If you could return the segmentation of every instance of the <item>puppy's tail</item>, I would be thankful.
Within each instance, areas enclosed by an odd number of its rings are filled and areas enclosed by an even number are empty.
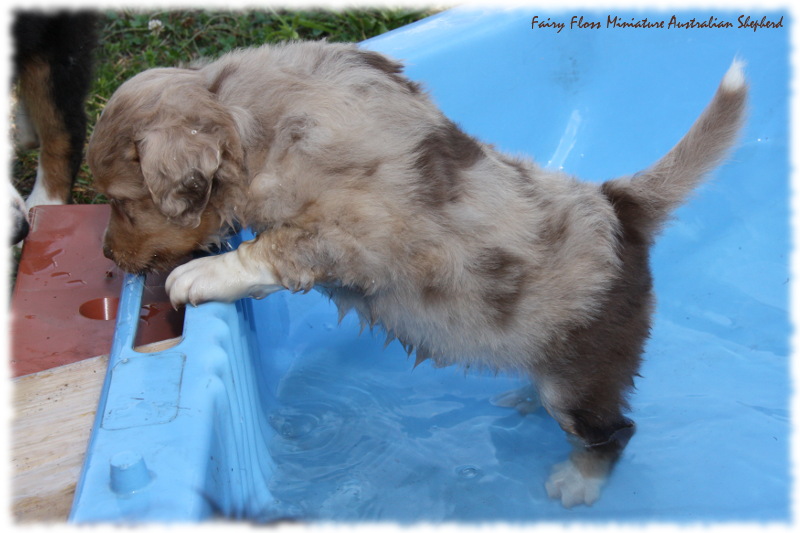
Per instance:
[[[668,219],[672,211],[687,199],[692,191],[714,167],[721,163],[736,141],[744,120],[748,88],[744,72],[744,62],[735,59],[721,82],[713,99],[683,138],[661,159],[652,167],[633,176],[614,179],[604,183],[601,188],[617,209],[636,209],[628,214],[636,219],[635,225],[648,237],[657,233]]]

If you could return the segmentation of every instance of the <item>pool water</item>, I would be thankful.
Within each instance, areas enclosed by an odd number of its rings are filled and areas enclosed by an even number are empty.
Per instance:
[[[309,304],[293,296],[286,298],[290,321],[285,345],[270,349],[270,356],[285,362],[288,367],[277,388],[278,405],[268,411],[269,422],[277,433],[267,445],[277,467],[269,488],[280,502],[286,502],[288,514],[317,519],[383,519],[396,520],[489,519],[501,509],[507,518],[530,518],[531,499],[546,499],[542,482],[547,471],[542,460],[555,460],[567,453],[568,446],[556,423],[545,415],[522,417],[516,410],[492,405],[492,397],[525,383],[519,377],[472,375],[459,368],[436,369],[426,362],[413,369],[414,362],[397,342],[383,350],[383,339],[379,332],[358,334],[360,326],[354,316],[347,317],[341,327],[336,327],[337,312],[324,297],[312,297],[314,308],[295,310]]]
[[[744,347],[659,318],[647,359],[633,399],[633,414],[639,427],[599,501],[593,507],[565,510],[548,498],[543,485],[552,465],[565,459],[570,449],[562,429],[541,409],[528,413],[495,405],[495,399],[528,383],[520,376],[480,374],[453,367],[438,369],[426,362],[414,368],[414,361],[396,341],[384,350],[380,331],[359,333],[360,324],[351,314],[337,327],[337,310],[322,295],[278,295],[267,307],[278,307],[286,322],[256,319],[273,344],[261,352],[282,369],[275,390],[275,403],[263,407],[275,435],[266,443],[276,466],[268,487],[278,502],[265,514],[324,520],[450,521],[629,520],[787,520],[789,509],[787,376],[785,355],[747,347],[748,357],[736,356]]]

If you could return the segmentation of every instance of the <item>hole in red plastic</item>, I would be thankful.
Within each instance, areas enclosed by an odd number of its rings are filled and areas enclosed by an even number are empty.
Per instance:
[[[107,321],[116,319],[119,302],[119,298],[111,298],[105,297],[90,300],[83,303],[79,308],[79,313],[83,316],[90,319]]]
[[[136,336],[134,342],[134,351],[149,352],[160,351],[178,343],[183,333],[183,326],[185,313],[182,307],[178,312],[172,308],[164,287],[166,277],[166,273],[148,275],[143,294]]]

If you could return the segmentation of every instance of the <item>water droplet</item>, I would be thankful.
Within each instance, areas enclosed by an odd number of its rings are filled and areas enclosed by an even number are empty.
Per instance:
[[[457,475],[462,478],[467,479],[471,479],[480,476],[481,471],[478,467],[470,465],[465,465],[457,468]]]
[[[319,421],[314,416],[306,414],[294,414],[287,412],[285,413],[278,413],[272,414],[269,418],[269,422],[282,437],[289,439],[298,439],[306,436],[313,432],[317,426]]]

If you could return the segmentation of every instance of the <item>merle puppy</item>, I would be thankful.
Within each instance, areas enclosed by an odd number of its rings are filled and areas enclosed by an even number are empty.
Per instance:
[[[345,44],[297,43],[236,51],[203,66],[147,70],[125,83],[109,102],[90,140],[88,159],[99,189],[112,201],[112,214],[105,241],[106,254],[131,273],[174,268],[191,251],[214,244],[234,223],[253,227],[258,236],[229,253],[192,260],[174,269],[166,283],[173,305],[264,297],[278,290],[305,291],[315,288],[329,295],[343,314],[353,308],[365,323],[380,326],[416,352],[418,361],[430,358],[437,365],[456,364],[526,372],[536,384],[544,406],[576,443],[569,460],[557,466],[546,485],[549,494],[567,506],[595,502],[604,481],[635,429],[624,413],[650,325],[653,302],[648,254],[654,238],[671,213],[730,151],[743,121],[747,90],[741,62],[734,61],[706,110],[678,144],[648,170],[595,185],[502,153],[466,134],[439,111],[419,85],[404,77],[399,64],[382,55]]]

